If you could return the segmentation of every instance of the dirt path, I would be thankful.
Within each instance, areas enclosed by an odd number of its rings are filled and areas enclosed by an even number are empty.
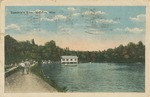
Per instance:
[[[8,93],[8,92],[11,93],[29,93],[44,92],[56,92],[58,91],[51,86],[45,82],[43,80],[32,73],[24,75],[21,74],[21,72],[17,72],[17,73],[11,75],[5,79],[5,92]]]

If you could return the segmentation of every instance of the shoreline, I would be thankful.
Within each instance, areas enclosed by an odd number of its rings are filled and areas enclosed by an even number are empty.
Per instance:
[[[30,71],[37,76],[47,83],[54,88],[59,92],[66,92],[67,91],[66,88],[60,88],[55,82],[50,79],[48,78],[50,77],[45,76],[43,73],[40,65],[37,64],[35,65],[34,66],[30,68]]]

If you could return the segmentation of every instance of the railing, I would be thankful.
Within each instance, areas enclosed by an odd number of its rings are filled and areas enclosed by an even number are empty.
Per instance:
[[[12,74],[20,70],[20,66],[16,66],[8,69],[6,69],[5,73],[5,77],[7,77]]]
[[[12,74],[20,70],[21,66],[19,65],[15,66],[5,66],[5,77],[7,77]],[[35,64],[31,64],[30,67],[32,67],[38,63],[33,63]]]

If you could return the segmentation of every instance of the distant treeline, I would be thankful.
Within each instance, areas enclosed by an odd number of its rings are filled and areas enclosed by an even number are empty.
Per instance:
[[[125,46],[121,45],[113,49],[110,48],[106,50],[102,51],[79,51],[69,50],[69,48],[68,47],[63,49],[56,45],[55,41],[52,40],[46,43],[45,44],[44,46],[40,45],[37,45],[33,39],[30,41],[18,41],[13,38],[9,35],[8,35],[6,36],[5,37],[5,64],[8,65],[12,63],[17,63],[23,60],[27,59],[31,59],[39,61],[44,60],[50,60],[55,62],[56,61],[60,61],[60,56],[65,55],[75,55],[79,57],[79,62],[106,62],[123,63],[140,62],[144,63],[145,61],[145,47],[141,41],[140,41],[136,44],[131,42],[129,43]]]

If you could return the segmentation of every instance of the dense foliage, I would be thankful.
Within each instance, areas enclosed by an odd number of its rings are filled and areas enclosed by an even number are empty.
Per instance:
[[[69,48],[68,47],[64,49],[56,45],[55,41],[52,40],[46,43],[45,44],[44,46],[40,45],[38,45],[34,42],[34,38],[30,41],[18,41],[11,37],[12,36],[7,35],[6,37],[5,35],[5,64],[7,65],[12,63],[16,63],[26,59],[31,59],[39,61],[44,60],[50,60],[56,62],[56,61],[60,61],[60,56],[65,55],[77,55],[79,58],[79,62],[118,62],[124,62],[128,63],[133,62],[145,62],[145,47],[141,41],[140,41],[136,44],[131,42],[127,45],[125,46],[121,45],[113,49],[110,48],[106,50],[102,51],[77,51],[69,50]]]

